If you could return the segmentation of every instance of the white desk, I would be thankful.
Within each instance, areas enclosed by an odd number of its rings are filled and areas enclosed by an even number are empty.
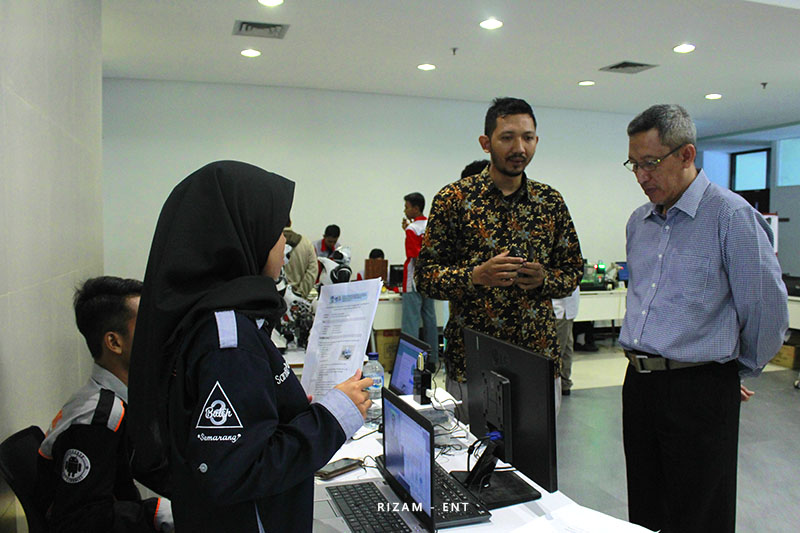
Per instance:
[[[290,366],[293,370],[302,369],[304,365],[305,354],[305,350],[301,348],[295,348],[286,351],[283,355],[285,360]]]
[[[392,292],[385,292],[380,295],[373,325],[373,330],[386,330],[401,329],[402,325],[402,298],[400,294]],[[445,311],[446,301],[434,300],[435,304],[436,318],[438,327],[444,327],[445,323]]]
[[[789,327],[793,329],[800,329],[800,297],[792,296],[788,296],[789,322]]]
[[[526,524],[537,517],[554,511],[573,502],[569,498],[560,492],[550,493],[526,478],[542,495],[541,499],[491,511],[492,515],[490,522],[474,524],[460,528],[448,528],[447,531],[491,532],[510,531]],[[334,456],[331,460],[348,457],[357,458],[362,458],[366,456],[377,457],[383,453],[381,441],[374,434],[357,441],[348,441]],[[364,469],[359,469],[337,477],[332,482],[343,481],[370,480],[381,479],[381,475],[376,468],[367,468],[365,473]],[[438,462],[447,470],[466,470],[466,452],[456,455],[439,457]],[[322,485],[329,483],[316,479],[316,483]],[[374,462],[368,459],[367,463],[374,466]],[[361,429],[356,436],[365,431]],[[463,447],[466,451],[467,444]]]
[[[549,493],[526,477],[518,472],[520,476],[536,488],[543,495],[540,499],[533,501],[493,510],[491,520],[487,522],[469,525],[459,528],[448,528],[447,531],[488,532],[509,532],[526,525],[538,517],[550,514],[559,509],[574,503],[571,499],[559,491]],[[382,445],[375,433],[357,441],[348,441],[334,456],[332,460],[350,457],[354,458],[375,457],[382,454]],[[358,469],[337,477],[330,482],[347,481],[374,480],[382,478],[376,468]],[[441,456],[437,461],[448,471],[466,469],[466,448],[468,443],[464,442],[464,452],[456,455]],[[363,427],[355,436],[367,433]],[[316,483],[323,486],[328,483],[317,479]],[[630,526],[637,531],[647,531]],[[367,460],[368,464],[374,465],[373,461]],[[498,467],[503,463],[498,462]]]
[[[625,314],[627,289],[621,288],[611,291],[585,291],[580,293],[580,301],[578,315],[575,321],[614,320],[622,320]],[[402,324],[402,298],[400,294],[388,292],[380,296],[373,326],[374,330],[400,329]],[[435,300],[437,327],[444,327],[446,323],[445,307],[448,302],[440,300]]]
[[[588,291],[580,292],[579,310],[575,321],[612,320],[622,320],[625,316],[627,289],[620,288],[612,291]],[[800,330],[800,297],[788,296],[789,328]]]
[[[627,289],[623,288],[609,291],[581,291],[577,316],[574,321],[623,320],[626,309],[626,303]]]

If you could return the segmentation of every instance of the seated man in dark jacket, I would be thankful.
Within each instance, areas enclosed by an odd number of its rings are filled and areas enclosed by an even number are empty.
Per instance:
[[[73,395],[55,417],[39,450],[40,457],[37,478],[37,488],[52,532],[139,532],[172,531],[171,501],[163,498],[142,499],[134,483],[130,465],[131,448],[128,442],[126,421],[128,370],[141,289],[141,281],[111,277],[100,277],[87,280],[75,293],[74,304],[77,326],[85,338],[94,360],[91,376],[87,384]]]

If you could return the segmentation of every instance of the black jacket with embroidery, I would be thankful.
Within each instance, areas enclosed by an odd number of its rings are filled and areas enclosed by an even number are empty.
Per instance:
[[[311,531],[313,514],[313,473],[324,465],[345,441],[345,434],[336,418],[322,405],[309,403],[302,386],[270,339],[269,334],[244,315],[235,313],[235,333],[218,326],[213,314],[190,332],[179,350],[175,379],[170,389],[171,472],[173,507],[177,531],[228,533],[259,532],[259,522],[266,532],[294,532]]]
[[[110,533],[135,533],[156,531],[154,519],[159,506],[159,498],[141,499],[130,466],[130,448],[127,437],[127,426],[125,416],[126,402],[108,387],[124,388],[124,384],[106,370],[95,365],[91,380],[70,399],[54,419],[39,450],[36,489],[41,508],[46,510],[51,532]]]

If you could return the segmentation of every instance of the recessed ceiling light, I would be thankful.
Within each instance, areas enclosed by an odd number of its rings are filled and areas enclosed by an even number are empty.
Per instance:
[[[436,65],[430,64],[424,63],[426,64],[421,64],[416,67],[420,70],[427,71],[431,71],[436,69]]]
[[[689,53],[695,50],[695,46],[691,44],[687,43],[683,43],[674,47],[673,50],[674,52],[683,54],[688,53]]]
[[[503,26],[502,22],[493,17],[488,19],[481,22],[480,25],[483,29],[492,30],[497,29]]]
[[[722,98],[722,95],[717,93],[710,93],[705,95],[705,98],[709,100],[717,100]]]
[[[241,55],[251,58],[257,57],[261,55],[261,53],[259,50],[251,49],[246,49],[241,51]]]
[[[280,5],[283,4],[284,0],[258,0],[260,4],[261,4],[268,7],[275,7]]]
[[[578,85],[581,86],[591,86],[595,85],[595,82],[591,80],[585,80],[578,82]]]

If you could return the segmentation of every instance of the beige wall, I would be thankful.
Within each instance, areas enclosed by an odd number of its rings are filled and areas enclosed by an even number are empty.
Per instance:
[[[70,304],[74,285],[82,279],[103,272],[101,164],[102,160],[101,139],[102,79],[101,40],[101,0],[48,1],[42,0],[1,0],[0,5],[0,209],[0,403],[0,439],[33,423],[44,428],[64,401],[89,375],[90,358],[75,326]],[[0,494],[0,531],[14,531],[13,506],[8,507],[9,499]]]
[[[105,78],[103,88],[104,263],[108,272],[131,277],[143,276],[158,214],[171,189],[190,173],[216,158],[247,161],[296,181],[292,218],[294,229],[312,240],[321,238],[325,226],[334,222],[342,228],[341,242],[351,247],[354,271],[361,270],[371,248],[382,248],[391,264],[402,264],[405,258],[402,224],[403,195],[419,190],[430,203],[438,189],[457,179],[466,163],[486,157],[478,143],[488,103],[305,89]],[[535,157],[525,172],[531,178],[552,185],[563,195],[575,223],[584,256],[594,261],[614,262],[625,258],[625,224],[631,212],[647,199],[621,163],[627,156],[627,115],[552,108],[535,107],[540,140]],[[535,104],[536,95],[514,94]]]

